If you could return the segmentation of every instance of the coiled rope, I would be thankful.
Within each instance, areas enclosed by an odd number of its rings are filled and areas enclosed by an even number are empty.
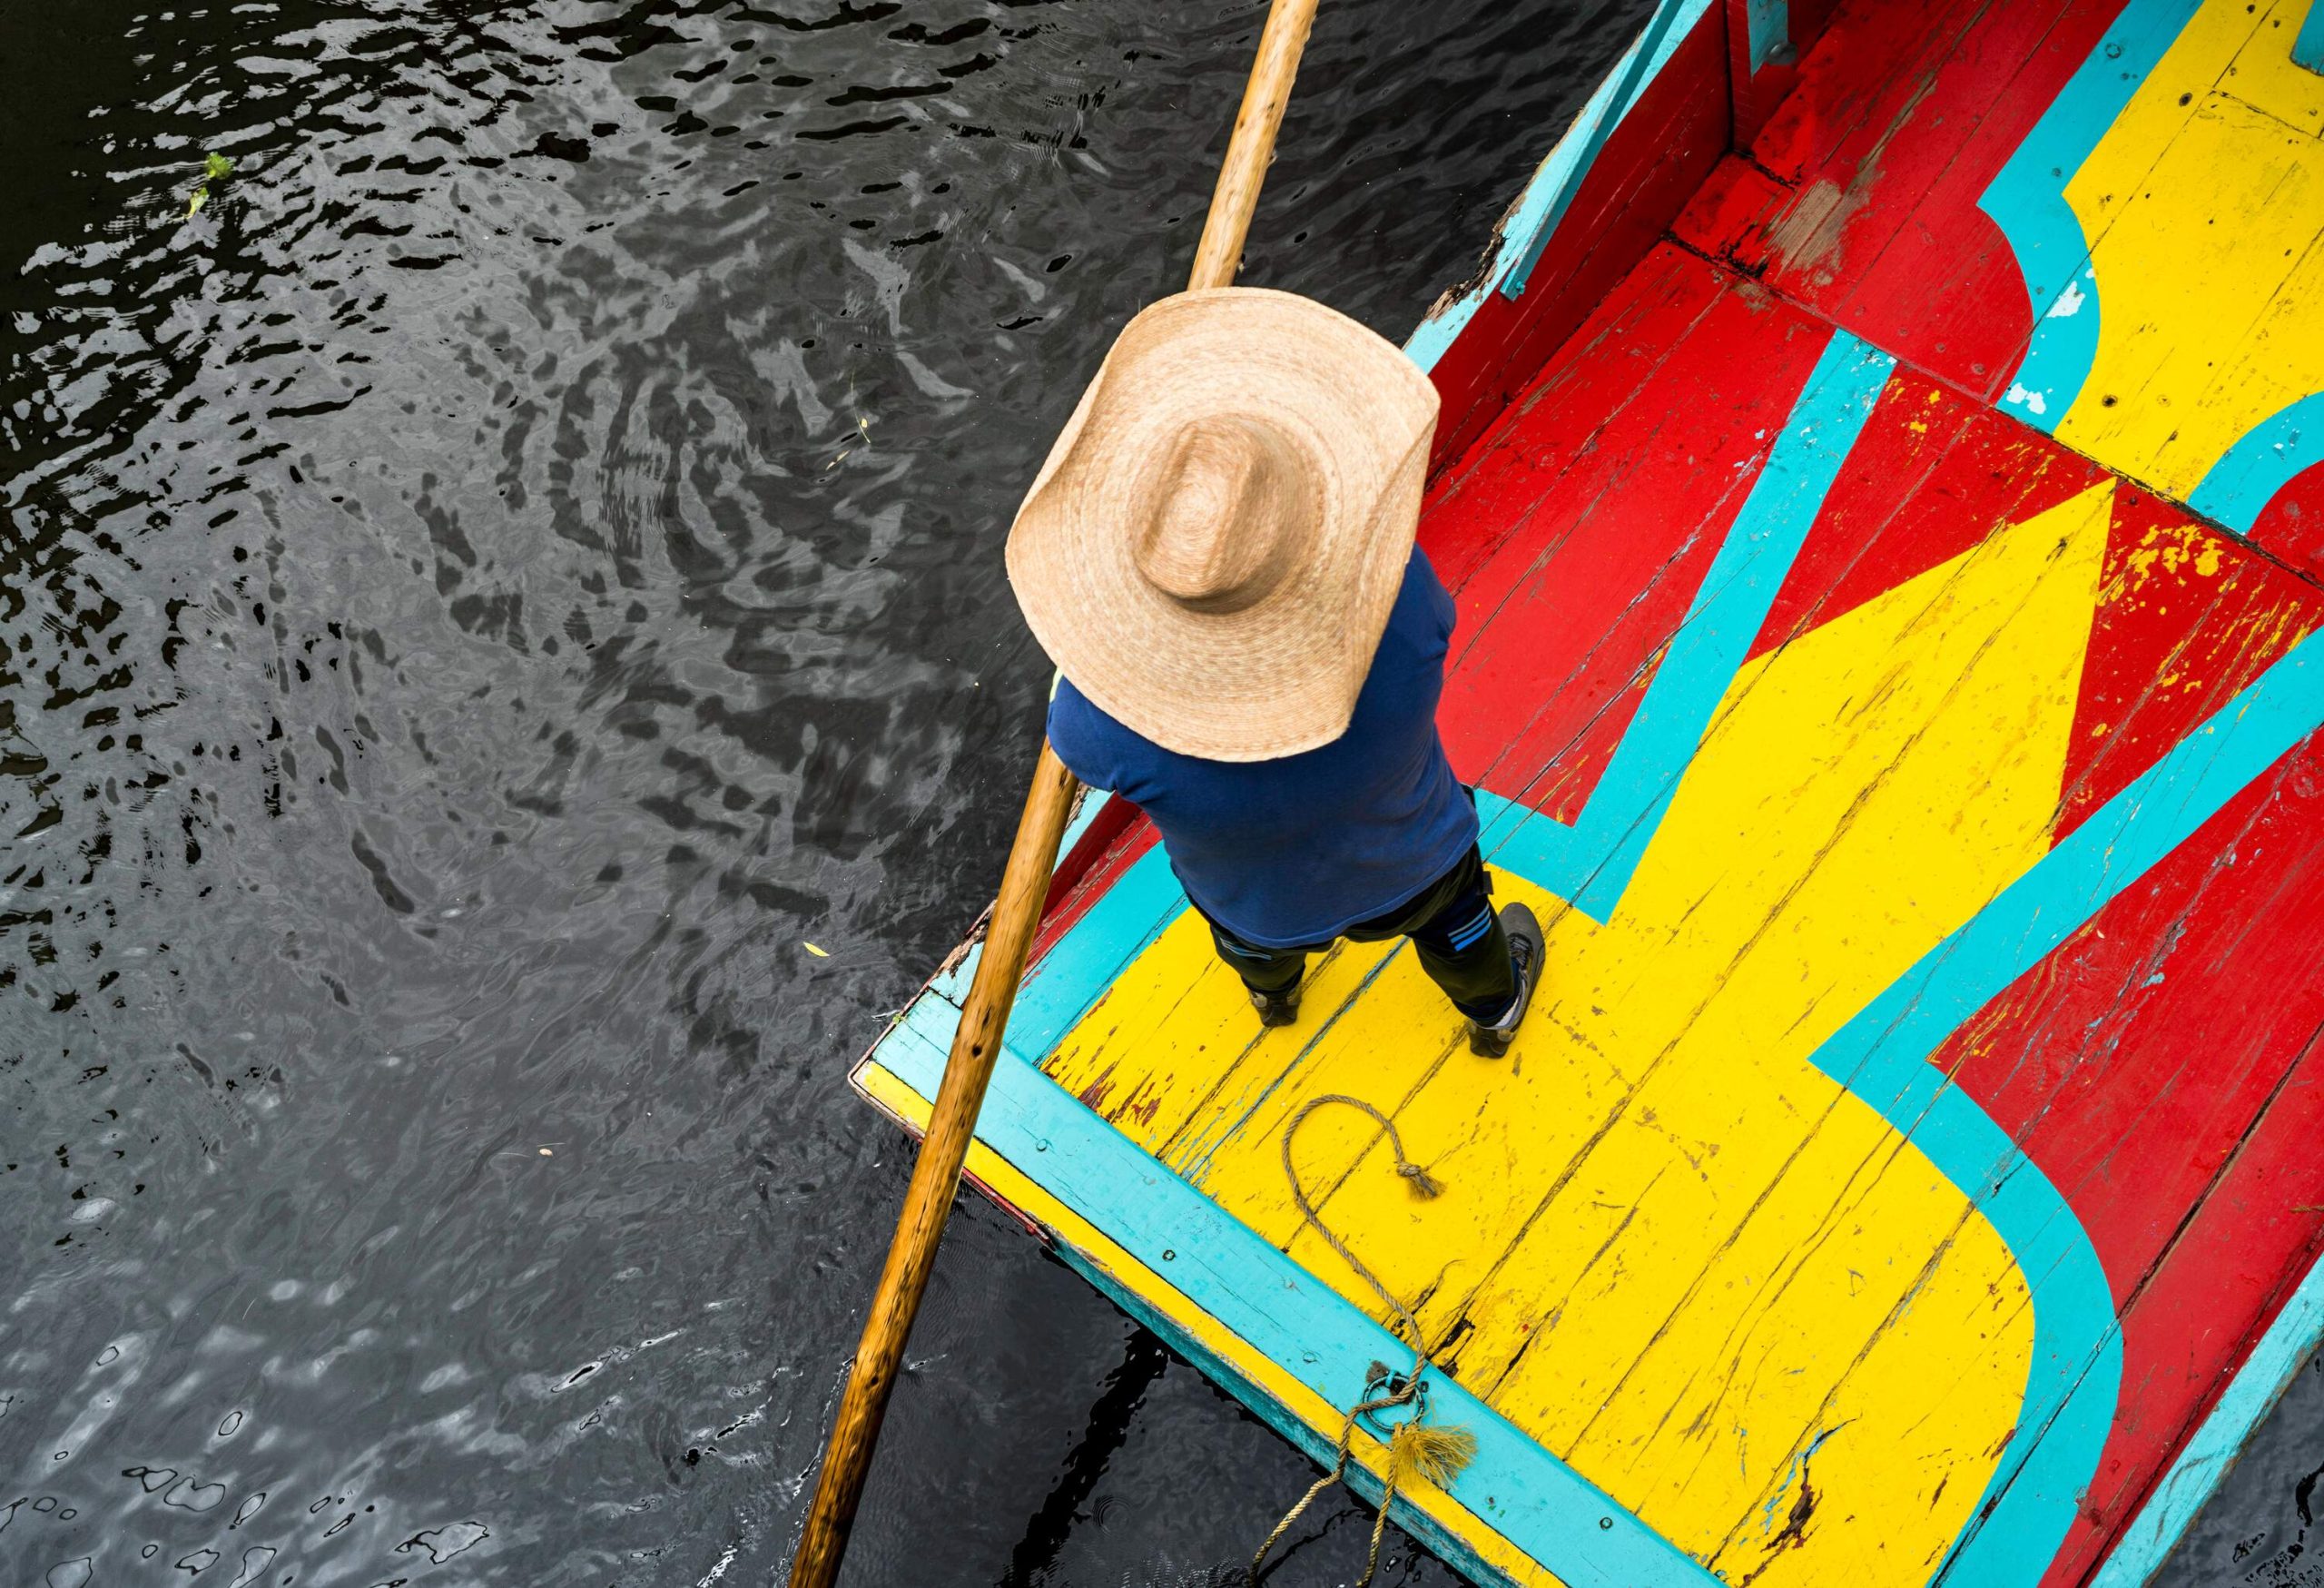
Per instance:
[[[1424,1373],[1434,1365],[1415,1316],[1327,1225],[1312,1202],[1293,1162],[1294,1139],[1301,1125],[1320,1108],[1337,1104],[1361,1110],[1378,1124],[1390,1144],[1397,1172],[1419,1198],[1432,1198],[1442,1193],[1443,1185],[1406,1156],[1396,1126],[1382,1110],[1361,1100],[1340,1094],[1324,1094],[1305,1101],[1286,1125],[1281,1138],[1281,1162],[1295,1201],[1304,1219],[1402,1321],[1414,1360],[1400,1384],[1375,1363],[1371,1381],[1387,1380],[1386,1392],[1350,1407],[1337,1438],[1335,1462],[1277,1524],[1253,1558],[1249,1574],[1255,1583],[1269,1553],[1318,1495],[1344,1479],[1359,1418],[1411,1404],[1421,1390]],[[1390,1507],[1405,1480],[1413,1476],[1441,1487],[1449,1484],[1475,1455],[1476,1435],[1460,1425],[1427,1425],[1418,1410],[1392,1434],[1381,1502],[1374,1522],[1365,1572],[1354,1588],[1367,1588],[1376,1573]]]

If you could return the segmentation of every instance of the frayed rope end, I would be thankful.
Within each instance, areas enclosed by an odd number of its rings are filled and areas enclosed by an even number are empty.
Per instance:
[[[1436,1426],[1414,1421],[1399,1425],[1391,1440],[1391,1465],[1393,1474],[1415,1475],[1440,1488],[1447,1487],[1473,1459],[1479,1445],[1474,1433],[1459,1425]]]

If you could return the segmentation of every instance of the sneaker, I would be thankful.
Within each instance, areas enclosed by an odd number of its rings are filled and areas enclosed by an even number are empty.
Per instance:
[[[1518,1028],[1529,1009],[1545,954],[1544,940],[1536,918],[1525,904],[1513,902],[1501,909],[1500,919],[1509,939],[1517,990],[1511,1006],[1500,1021],[1488,1025],[1472,1019],[1468,1025],[1471,1050],[1476,1055],[1490,1058],[1504,1057]]]
[[[1300,1001],[1300,989],[1295,985],[1288,991],[1278,995],[1249,991],[1250,1001],[1258,1013],[1263,1028],[1286,1027],[1296,1021]]]

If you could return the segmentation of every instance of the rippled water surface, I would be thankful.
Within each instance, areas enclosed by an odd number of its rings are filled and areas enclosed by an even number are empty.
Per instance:
[[[776,1580],[907,1166],[897,1135],[843,1090],[843,1070],[981,907],[1036,745],[1046,670],[1008,600],[998,549],[1014,499],[1120,321],[1181,280],[1262,12],[1256,0],[290,1],[186,5],[21,0],[0,12],[0,115],[10,173],[0,216],[0,1581],[9,1584],[754,1583]],[[896,1585],[1173,1583],[1246,1554],[1313,1470],[980,1202],[955,1223],[869,1498],[850,1581]],[[1640,0],[1329,0],[1255,233],[1246,281],[1310,291],[1400,339],[1439,288],[1466,272],[1494,216],[1645,7]],[[1338,1583],[1360,1569],[1365,1518],[1341,1504],[1275,1581]],[[1452,1581],[1399,1541],[1386,1582]],[[191,220],[188,197],[210,150],[235,163]]]
[[[0,1582],[757,1583],[776,1576],[907,1167],[896,1133],[843,1090],[844,1067],[961,932],[993,882],[1037,735],[1046,670],[1009,602],[998,550],[1013,501],[1119,321],[1181,281],[1263,10],[1254,0],[298,0],[182,6],[56,0],[0,15],[0,102],[10,175],[0,213]],[[1246,1553],[1311,1470],[980,1203],[956,1224],[870,1495],[852,1581],[899,1584],[1157,1581]],[[1637,0],[1332,0],[1312,48],[1245,279],[1311,291],[1397,337],[1473,259],[1493,218],[1642,10]],[[1363,1517],[1344,1507],[1279,1581],[1334,1580],[1360,1563]],[[192,220],[188,196],[211,150],[234,163]],[[1393,1580],[1449,1581],[1400,1544]]]

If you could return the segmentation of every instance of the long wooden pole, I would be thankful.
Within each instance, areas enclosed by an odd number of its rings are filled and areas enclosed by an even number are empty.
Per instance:
[[[819,1481],[790,1577],[791,1588],[831,1588],[836,1580],[901,1356],[926,1287],[1046,895],[1077,784],[1045,741],[1008,859],[996,904],[901,1213],[826,1448]],[[1190,274],[1189,290],[1231,285],[1318,0],[1273,0]]]

